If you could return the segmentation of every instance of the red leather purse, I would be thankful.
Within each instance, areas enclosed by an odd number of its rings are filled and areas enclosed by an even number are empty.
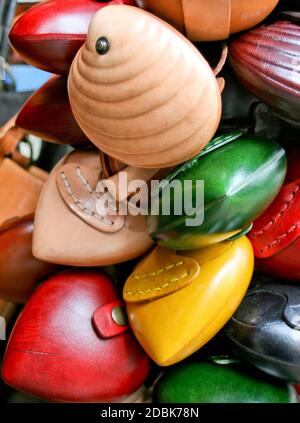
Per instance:
[[[52,277],[38,287],[23,310],[15,326],[9,341],[4,359],[2,373],[4,381],[15,388],[49,400],[61,402],[103,402],[120,400],[140,388],[148,374],[149,360],[128,328],[122,305],[111,278],[101,272],[86,270],[67,270]]]
[[[134,0],[113,0],[109,1],[85,0],[49,0],[42,3],[31,8],[17,20],[10,33],[9,38],[12,45],[22,57],[27,62],[34,66],[55,74],[67,74],[73,59],[78,50],[84,43],[90,19],[95,12],[104,7],[111,4],[124,4],[135,5]]]
[[[33,215],[29,215],[22,218],[13,219],[4,224],[0,228],[0,298],[16,303],[25,303],[28,299],[35,287],[37,283],[44,279],[59,269],[59,266],[47,263],[39,260],[33,257],[32,250]]]
[[[87,138],[78,125],[73,115],[70,107],[67,89],[67,79],[64,77],[54,76],[31,96],[25,103],[18,114],[16,121],[16,125],[29,133],[37,136],[45,140],[57,143],[76,145],[81,145],[88,142]]]
[[[254,251],[256,259],[256,268],[266,275],[300,282],[300,182],[299,157],[300,149],[288,153],[288,171],[285,183],[275,200],[262,216],[257,219],[249,235]]]

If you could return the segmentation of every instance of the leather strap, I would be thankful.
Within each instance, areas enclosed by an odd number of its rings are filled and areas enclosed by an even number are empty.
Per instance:
[[[103,232],[110,233],[116,233],[124,227],[125,223],[125,216],[118,215],[118,212],[110,202],[108,195],[104,195],[97,193],[96,188],[99,177],[98,170],[89,168],[78,163],[65,163],[58,169],[56,182],[59,191],[66,204],[74,213],[91,226]]]
[[[98,333],[101,338],[108,339],[119,335],[123,333],[128,329],[128,325],[127,318],[125,310],[125,305],[123,301],[116,301],[105,305],[98,308],[94,314],[92,319],[94,326]]]
[[[188,38],[198,40],[204,39],[207,40],[207,36],[211,31],[211,26],[214,25],[214,39],[227,39],[230,34],[231,10],[231,0],[182,0],[184,17],[185,27]],[[203,15],[208,18],[203,19]]]
[[[156,247],[149,256],[139,263],[132,275],[127,279],[123,292],[123,297],[126,302],[134,303],[152,300],[166,296],[183,288],[194,281],[198,276],[200,272],[200,265],[195,259],[187,257],[183,255],[178,255],[174,252],[160,247]]]

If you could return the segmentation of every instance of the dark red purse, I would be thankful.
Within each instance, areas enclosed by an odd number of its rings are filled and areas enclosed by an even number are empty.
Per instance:
[[[9,38],[12,45],[22,57],[27,62],[34,66],[55,74],[67,74],[73,59],[79,49],[85,41],[89,23],[92,15],[102,8],[112,4],[124,4],[135,5],[134,0],[113,0],[109,1],[85,0],[47,0],[36,6],[31,8],[17,20],[10,33]]]

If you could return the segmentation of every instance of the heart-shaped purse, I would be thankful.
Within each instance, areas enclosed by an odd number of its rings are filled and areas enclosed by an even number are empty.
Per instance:
[[[95,402],[118,401],[136,391],[144,382],[149,372],[149,360],[128,329],[122,303],[110,278],[101,272],[85,270],[74,270],[70,269],[53,276],[38,287],[24,308],[14,328],[8,344],[3,364],[2,373],[5,382],[17,389],[52,401],[67,402]]]
[[[0,227],[0,298],[16,303],[25,303],[28,299],[33,291],[37,283],[41,281],[51,274],[58,270],[58,266],[41,261],[33,257],[32,252],[33,215],[29,215],[21,218],[12,219]]]
[[[193,353],[209,341],[225,324],[230,318],[244,297],[253,273],[254,259],[250,242],[245,236],[233,241],[229,241],[191,252],[178,253],[158,247],[138,264],[131,276],[126,281],[123,292],[123,296],[127,304],[127,310],[129,321],[135,335],[149,356],[160,366],[167,366],[179,362]]]
[[[220,86],[210,66],[197,49],[177,31],[163,21],[146,12],[135,7],[123,6],[109,6],[96,13],[91,20],[86,42],[77,54],[72,64],[69,76],[69,94],[72,111],[79,125],[88,138],[103,152],[121,162],[136,168],[168,168],[192,158],[211,140],[219,124],[221,113],[221,100],[220,91],[223,87],[223,80],[219,80]]]
[[[158,212],[148,216],[148,229],[153,240],[163,247],[179,250],[188,250],[200,248],[219,242],[249,231],[252,221],[268,207],[277,195],[283,183],[286,172],[286,157],[284,149],[276,143],[267,139],[248,135],[243,136],[242,132],[237,131],[216,138],[197,156],[169,173],[161,182],[159,187],[153,194],[153,208]],[[164,210],[171,210],[167,215]],[[198,183],[203,182],[203,187]],[[171,190],[172,186],[176,188]]]
[[[171,0],[137,0],[138,5],[152,12],[165,19],[180,30],[186,34],[188,38],[194,41],[208,41],[223,40],[228,38],[230,34],[245,30],[261,22],[273,11],[279,0],[255,0],[250,2],[243,0]]]
[[[29,133],[37,136],[44,140],[62,144],[79,145],[89,142],[74,118],[70,107],[67,89],[67,79],[64,77],[54,76],[31,96],[25,103],[20,110],[16,119],[16,125]]]
[[[207,362],[201,362],[197,363],[188,363],[167,371],[157,384],[154,391],[154,401],[160,403],[249,403],[297,403],[296,394],[292,393],[287,384],[273,378],[267,377],[261,373],[250,371],[242,365],[234,364],[219,365]]]
[[[249,238],[253,247],[256,260],[255,262],[256,268],[265,274],[278,278],[300,282],[300,183],[299,160],[297,166],[297,171],[290,169],[285,183],[276,198],[267,210],[254,223],[253,228],[249,234]],[[294,151],[295,157],[299,159],[299,151]]]
[[[231,42],[229,50],[230,54],[230,63],[237,76],[246,87],[250,91],[265,103],[281,118],[298,126],[300,125],[300,108],[299,103],[300,87],[299,70],[298,65],[300,58],[300,54],[298,46],[300,41],[300,25],[299,27],[300,14],[295,12],[286,13],[277,21],[270,24],[261,26],[243,34]]]
[[[78,150],[65,157],[52,172],[46,183],[39,200],[35,217],[33,244],[33,253],[35,257],[50,262],[68,265],[83,266],[95,266],[115,264],[135,258],[147,252],[152,247],[152,242],[147,233],[145,215],[120,215],[118,198],[111,206],[111,197],[105,195],[105,189],[101,192],[96,190],[99,185],[103,187],[102,181],[107,173],[103,160],[101,165],[99,150]],[[152,177],[156,171],[147,171],[129,168],[117,164],[116,170],[108,171],[112,178],[117,178],[120,170],[131,179],[136,179],[138,175],[146,181]],[[127,197],[127,186],[124,186],[125,190],[125,197]]]
[[[249,291],[231,320],[226,327],[226,333],[237,356],[269,374],[280,378],[292,383],[300,383],[300,288],[292,285],[275,283],[264,283],[259,286]]]
[[[34,213],[40,192],[41,192],[44,182],[48,175],[46,172],[34,166],[29,166],[29,160],[16,151],[16,147],[22,139],[24,135],[23,131],[15,127],[15,120],[13,117],[0,131],[0,196],[1,200],[0,217],[0,226],[6,221],[15,217],[20,217]]]
[[[9,38],[12,45],[23,58],[27,62],[34,66],[55,74],[68,74],[69,69],[73,59],[78,50],[84,43],[90,20],[95,12],[104,7],[110,4],[134,4],[134,0],[114,0],[110,1],[86,0],[48,0],[31,8],[18,19],[10,31]]]

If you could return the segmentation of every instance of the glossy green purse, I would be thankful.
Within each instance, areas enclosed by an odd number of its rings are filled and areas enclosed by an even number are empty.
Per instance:
[[[206,362],[188,363],[173,368],[165,373],[155,386],[154,391],[154,402],[163,403],[285,403],[296,402],[296,394],[293,388],[289,388],[287,384],[277,379],[267,376],[260,372],[256,371],[250,372],[240,365],[234,364],[226,364],[222,365]]]
[[[251,226],[253,220],[263,213],[273,200],[282,186],[286,172],[286,157],[284,149],[278,144],[265,138],[245,135],[239,130],[216,138],[197,156],[169,173],[152,194],[152,210],[156,210],[156,215],[152,212],[148,217],[148,230],[153,240],[163,247],[178,250],[189,250],[201,248],[228,239],[237,237],[247,232]],[[201,188],[199,181],[204,181],[204,189],[202,205],[198,202]],[[194,220],[193,226],[187,224],[187,219]],[[190,203],[188,211],[186,205]]]

